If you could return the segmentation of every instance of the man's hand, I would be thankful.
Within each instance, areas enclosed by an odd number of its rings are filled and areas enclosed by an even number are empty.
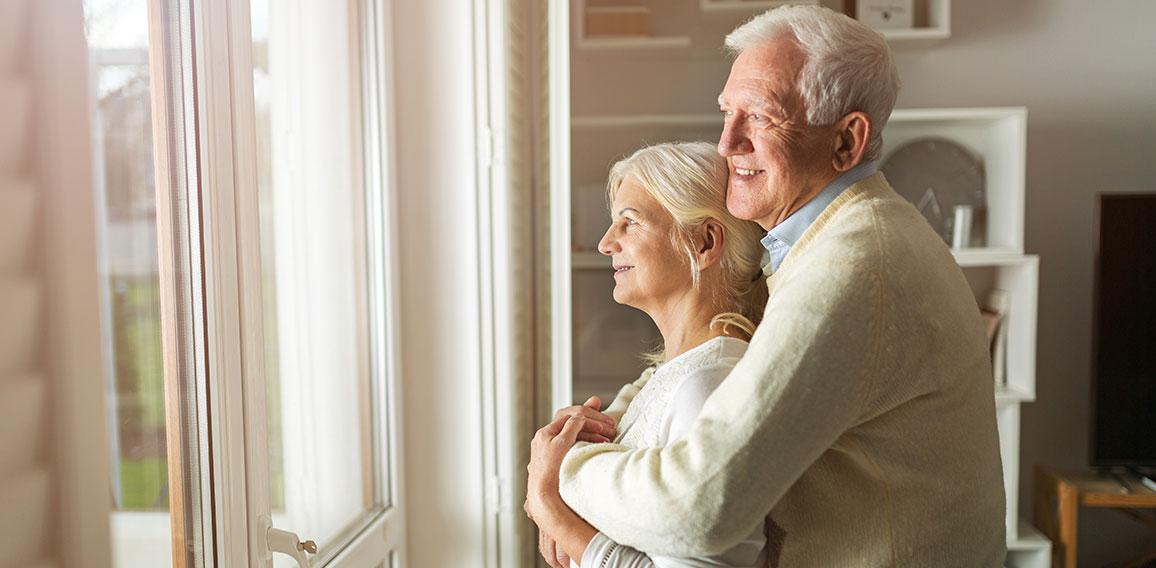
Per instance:
[[[576,442],[577,436],[587,419],[582,416],[563,415],[537,431],[531,443],[530,461],[527,466],[528,478],[526,512],[532,519],[548,505],[564,505],[558,492],[560,466],[567,452]]]
[[[599,397],[593,395],[582,405],[563,408],[557,411],[552,420],[557,421],[564,416],[585,417],[586,421],[576,440],[595,443],[611,442],[617,435],[614,420],[599,411],[601,404]]]
[[[528,475],[527,497],[524,507],[526,515],[541,525],[542,520],[548,517],[549,507],[566,507],[558,493],[558,470],[566,452],[576,443],[579,432],[588,419],[580,415],[565,414],[560,412],[557,418],[537,432],[531,444],[531,459],[527,467]],[[554,568],[569,568],[570,559],[553,538],[540,528],[539,533],[539,551],[550,566]]]
[[[541,555],[552,568],[570,568],[570,558],[556,543],[547,533],[539,529],[539,550]]]

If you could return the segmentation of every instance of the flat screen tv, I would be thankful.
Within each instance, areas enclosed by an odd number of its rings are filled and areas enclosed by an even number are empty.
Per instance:
[[[1156,193],[1102,193],[1097,196],[1094,283],[1090,457],[1091,465],[1098,467],[1121,466],[1139,468],[1156,468]]]

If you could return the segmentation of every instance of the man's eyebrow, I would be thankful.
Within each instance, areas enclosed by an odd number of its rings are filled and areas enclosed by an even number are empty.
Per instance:
[[[772,99],[764,97],[743,97],[743,103],[748,106],[765,109],[772,111],[781,112],[782,106]],[[718,98],[718,102],[719,106],[724,106],[728,104],[721,93]]]

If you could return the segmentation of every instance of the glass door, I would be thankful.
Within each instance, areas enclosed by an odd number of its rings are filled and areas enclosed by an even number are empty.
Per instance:
[[[294,0],[251,0],[253,107],[260,249],[266,445],[264,456],[251,456],[267,462],[268,484],[256,483],[252,491],[266,490],[271,526],[289,531],[317,545],[312,565],[345,566],[344,558],[364,551],[347,548],[366,529],[381,531],[381,521],[392,506],[391,448],[386,410],[389,406],[386,283],[384,166],[380,60],[377,53],[380,6],[368,1]],[[297,566],[291,555],[274,554],[274,566]],[[362,539],[360,547],[383,546],[382,538]]]
[[[400,565],[404,530],[398,496],[395,336],[392,237],[388,123],[388,0],[257,0],[222,3],[205,0],[149,0],[154,70],[158,198],[165,364],[166,418],[174,432],[168,461],[173,550],[173,566],[386,567]]]
[[[259,522],[294,533],[309,551],[312,566],[390,566],[395,561],[401,527],[388,527],[395,511],[392,439],[389,425],[390,391],[388,259],[385,236],[388,226],[387,171],[383,57],[385,6],[372,0],[250,0],[251,51],[257,213],[259,230],[261,306],[260,336],[264,351],[265,443],[248,448],[250,457],[267,465],[267,477],[249,490],[268,492],[251,502],[268,504],[268,511],[256,511]],[[301,551],[273,555],[274,566],[295,567]],[[269,536],[270,549],[278,550],[277,540]]]

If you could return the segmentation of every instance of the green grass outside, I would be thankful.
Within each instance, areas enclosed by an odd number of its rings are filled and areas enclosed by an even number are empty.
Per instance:
[[[130,428],[137,432],[161,432],[165,431],[164,389],[159,302],[159,281],[149,278],[113,278],[109,281],[113,299],[114,341],[117,365],[116,373],[118,416],[122,431],[122,439],[135,439],[125,429]],[[168,510],[167,491],[158,504],[158,495],[166,485],[167,465],[162,446],[160,456],[134,457],[120,456],[121,509],[130,510]],[[270,496],[272,509],[284,509],[284,475],[281,446],[281,417],[279,404],[268,404]],[[280,393],[276,352],[277,348],[276,323],[270,314],[276,313],[269,294],[265,296],[266,321],[268,401],[280,401]]]
[[[169,510],[168,492],[165,486],[167,479],[167,467],[166,458],[162,456],[137,459],[122,458],[120,465],[120,477],[122,492],[122,510]]]

